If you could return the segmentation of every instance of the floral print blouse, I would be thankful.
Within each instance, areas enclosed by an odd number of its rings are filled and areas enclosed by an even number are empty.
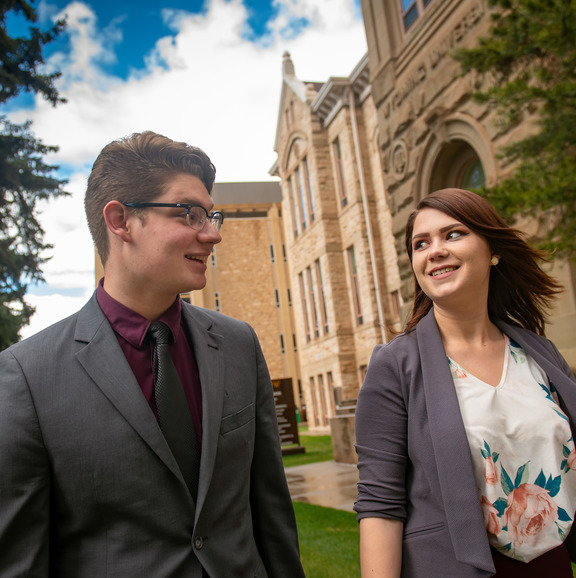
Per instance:
[[[502,376],[498,386],[494,387],[476,378],[449,358],[449,362],[470,447],[489,543],[505,555],[526,562],[560,545],[570,531],[576,510],[576,452],[568,419],[559,406],[555,388],[541,368],[518,344],[507,338],[506,352]]]

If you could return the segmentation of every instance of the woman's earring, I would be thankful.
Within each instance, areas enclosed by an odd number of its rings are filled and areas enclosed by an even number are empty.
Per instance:
[[[499,263],[500,258],[495,255],[493,255],[491,259],[491,263],[493,266],[497,266]]]

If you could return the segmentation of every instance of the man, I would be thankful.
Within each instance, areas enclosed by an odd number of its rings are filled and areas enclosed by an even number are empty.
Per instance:
[[[182,302],[178,294],[205,287],[206,259],[220,240],[221,213],[214,212],[211,195],[216,170],[201,150],[148,131],[107,145],[96,160],[88,182],[85,205],[89,226],[106,273],[93,297],[81,311],[0,354],[0,576],[87,578],[115,577],[158,578],[302,576],[295,521],[282,465],[271,382],[258,341],[248,324]],[[170,344],[162,344],[155,329],[169,327]],[[164,409],[178,394],[183,401]],[[191,430],[184,434],[184,424],[188,420]],[[188,412],[173,418],[184,406]]]

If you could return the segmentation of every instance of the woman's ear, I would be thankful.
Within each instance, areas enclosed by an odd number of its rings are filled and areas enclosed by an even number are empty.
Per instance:
[[[130,224],[128,221],[128,211],[124,205],[118,201],[114,200],[107,203],[103,210],[103,216],[109,231],[120,238],[124,241],[129,242],[131,239]]]

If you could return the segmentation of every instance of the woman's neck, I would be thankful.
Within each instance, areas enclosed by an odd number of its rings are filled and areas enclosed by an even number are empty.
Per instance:
[[[468,311],[466,315],[462,315],[434,306],[434,313],[435,317],[445,349],[450,349],[451,346],[462,347],[463,345],[475,347],[484,347],[490,343],[499,342],[502,340],[502,333],[498,327],[490,320],[487,309],[483,309],[473,312]]]

